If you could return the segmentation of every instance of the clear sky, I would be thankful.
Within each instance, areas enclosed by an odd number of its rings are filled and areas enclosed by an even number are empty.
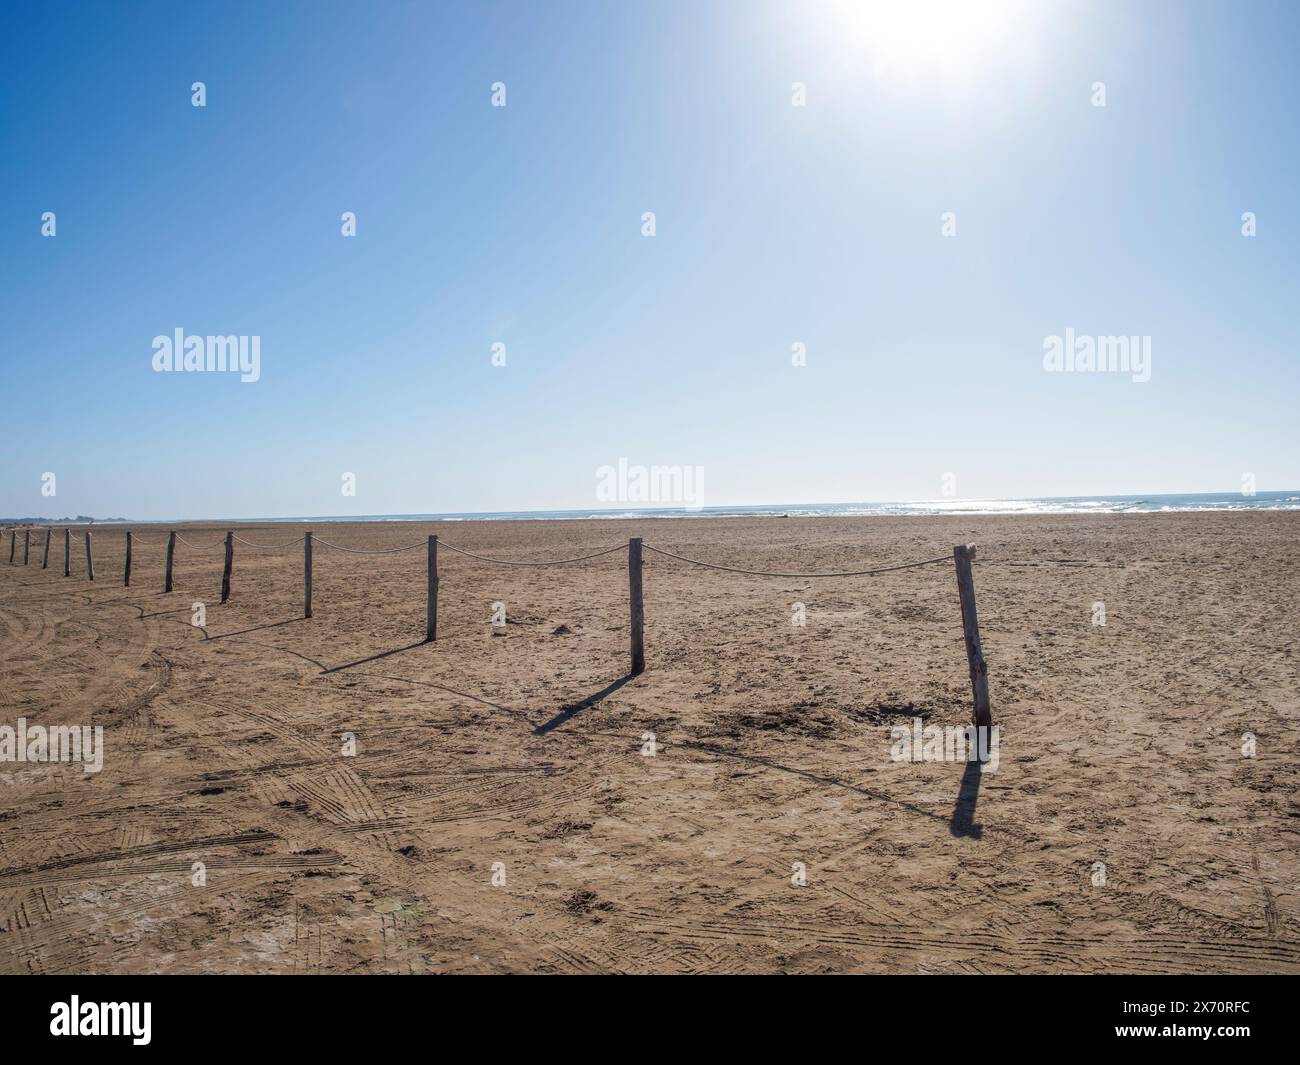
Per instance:
[[[704,505],[937,498],[946,472],[962,497],[1236,490],[1249,470],[1262,490],[1300,487],[1300,224],[1300,4],[1219,2],[911,4],[601,3],[6,4],[0,17],[0,317],[4,330],[0,514],[160,518],[594,508],[598,466],[618,463],[704,467]],[[152,339],[175,331],[261,337],[261,377],[154,371]],[[1151,381],[1116,373],[1047,373],[1045,337],[1075,334],[1150,336]],[[341,235],[342,212],[356,212],[357,236]],[[193,82],[206,83],[206,107],[192,107]],[[491,106],[494,82],[506,84],[506,107]],[[45,472],[56,474],[57,496],[41,495]],[[42,236],[43,213],[55,212],[56,236]],[[506,344],[506,366],[491,365],[495,342]]]

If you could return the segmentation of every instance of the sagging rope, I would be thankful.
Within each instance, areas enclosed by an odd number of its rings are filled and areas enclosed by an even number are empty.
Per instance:
[[[618,544],[589,554],[563,559],[536,561],[519,561],[494,558],[477,554],[458,547],[440,539],[439,546],[482,561],[500,565],[532,567],[569,564],[603,556],[626,548],[625,544]],[[372,555],[384,555],[402,553],[426,546],[427,541],[419,541],[406,546],[389,549],[361,549],[348,547],[331,542],[313,535],[313,544],[355,554]],[[273,550],[285,548],[304,541],[305,535],[280,544],[268,545],[251,542],[237,534],[233,534],[234,540],[253,548]],[[224,542],[202,548],[187,541],[178,532],[176,540],[196,549],[203,550],[223,546]]]
[[[215,544],[202,546],[196,545],[190,542],[178,533],[175,534],[177,541],[197,550],[210,550],[214,548],[220,548],[224,547],[224,541],[219,541]]]
[[[291,540],[282,543],[270,545],[260,544],[254,543],[245,539],[237,534],[233,534],[233,539],[247,546],[258,549],[275,550],[286,548],[301,542],[305,539],[305,536],[300,536]]]
[[[708,569],[745,575],[797,579],[812,579],[869,576],[921,567],[949,561],[951,556],[943,555],[928,559],[860,570],[803,572],[769,571],[722,565],[691,558],[645,543],[644,550]],[[533,561],[500,559],[475,553],[439,539],[438,546],[490,564],[523,567],[538,567],[572,564],[605,556],[625,549],[626,545],[620,543],[588,554],[561,559]],[[367,555],[386,555],[408,552],[427,545],[427,541],[418,541],[406,546],[389,549],[359,549],[336,544],[314,536],[312,543],[349,553]],[[305,540],[305,535],[280,544],[268,545],[251,542],[236,534],[232,534],[234,540],[256,549],[275,550],[290,547]],[[223,546],[222,542],[204,547],[192,544],[177,533],[177,540],[197,550],[208,550]]]
[[[426,545],[426,541],[421,541],[405,547],[390,549],[354,549],[335,544],[317,537],[313,536],[312,541],[314,545],[318,544],[346,552],[358,554],[379,555],[394,554],[412,550]]]
[[[618,544],[587,555],[564,559],[536,561],[518,561],[493,558],[476,554],[457,547],[439,539],[438,543],[440,548],[444,547],[464,555],[483,561],[500,565],[534,567],[568,564],[583,561],[627,549],[627,544]]]
[[[645,550],[706,568],[723,571],[751,575],[788,578],[820,578],[865,576],[920,567],[932,564],[952,561],[951,554],[929,559],[895,565],[855,571],[806,572],[802,573],[753,570],[710,563],[686,557],[648,544],[642,544]]]

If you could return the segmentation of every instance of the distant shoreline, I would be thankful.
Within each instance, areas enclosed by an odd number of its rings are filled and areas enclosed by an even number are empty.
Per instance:
[[[641,507],[520,511],[387,514],[317,515],[235,518],[211,517],[178,519],[74,518],[4,518],[0,526],[128,525],[165,525],[210,523],[255,524],[322,522],[420,522],[624,520],[758,517],[1001,516],[1034,515],[1192,513],[1276,511],[1300,510],[1300,489],[1257,493],[1249,496],[1238,493],[1208,493],[1034,497],[1015,499],[948,499],[901,502],[765,505],[722,507]]]

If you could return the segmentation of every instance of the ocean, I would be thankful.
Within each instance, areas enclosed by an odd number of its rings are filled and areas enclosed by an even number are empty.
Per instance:
[[[385,515],[324,515],[240,520],[283,521],[416,521],[565,520],[771,516],[811,517],[822,516],[887,516],[1115,513],[1143,513],[1300,510],[1300,490],[1255,493],[1252,497],[1236,493],[1203,493],[1148,495],[1098,495],[1009,499],[971,499],[951,498],[903,502],[868,502],[813,504],[784,504],[689,508],[677,507],[632,507],[608,509],[587,508],[556,510]]]

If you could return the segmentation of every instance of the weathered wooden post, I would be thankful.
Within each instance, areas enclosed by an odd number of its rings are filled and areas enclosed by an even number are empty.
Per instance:
[[[169,531],[166,552],[165,575],[165,585],[164,592],[170,592],[173,590],[173,567],[176,538],[176,533],[173,531]]]
[[[85,533],[85,548],[87,577],[90,582],[94,580],[92,545],[92,536],[91,532],[88,528]]]
[[[52,530],[47,525],[42,564],[42,569],[48,568],[48,561]]]
[[[64,577],[70,576],[70,529],[65,526],[64,557]]]
[[[233,562],[233,531],[228,531],[225,540],[225,550],[220,602],[224,604],[229,600],[232,568]]]
[[[26,565],[29,563],[30,539],[30,529],[24,529],[24,551],[23,564]]]
[[[132,558],[132,532],[127,530],[126,535],[125,557],[124,572],[124,587],[129,587],[130,581]]]
[[[987,678],[987,666],[983,655],[978,624],[974,583],[971,563],[976,553],[975,545],[957,545],[953,549],[973,698],[973,723],[977,726],[988,726],[992,724]]]
[[[636,675],[642,673],[645,667],[644,646],[644,611],[642,577],[642,539],[634,537],[629,539],[629,572],[631,659],[630,675]]]
[[[16,535],[16,529],[11,529],[11,547],[9,559],[9,563],[13,565],[15,557]]]
[[[312,534],[309,530],[304,536],[304,618],[312,618]]]
[[[437,556],[438,540],[437,535],[429,535],[427,547],[427,592],[426,615],[426,642],[436,641],[437,633],[437,606],[438,584]]]

